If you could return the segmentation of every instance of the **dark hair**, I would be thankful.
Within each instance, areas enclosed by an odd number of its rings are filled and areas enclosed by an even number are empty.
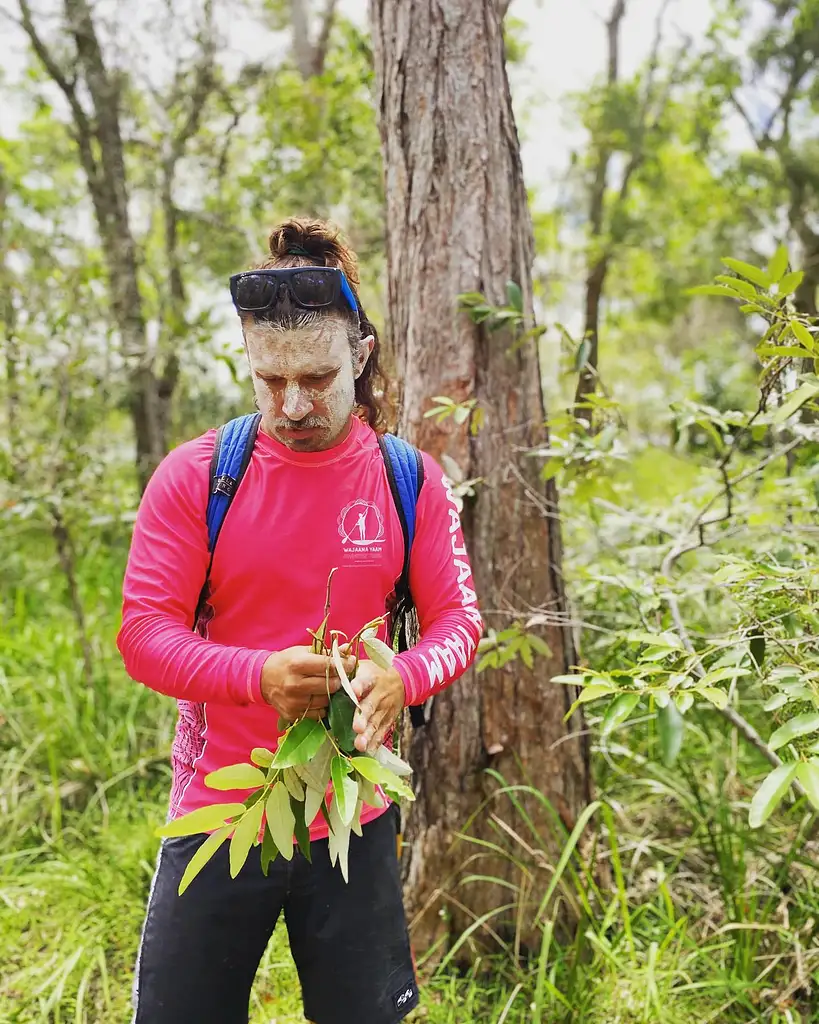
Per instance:
[[[352,347],[371,334],[374,339],[374,346],[362,372],[355,382],[355,397],[359,413],[375,430],[382,432],[387,428],[388,406],[387,395],[388,383],[380,364],[380,343],[376,329],[367,317],[359,297],[360,282],[357,256],[341,237],[340,231],[324,220],[293,217],[274,227],[269,236],[269,256],[253,269],[261,269],[315,265],[339,268],[343,271],[358,304],[360,318],[349,309],[307,311],[296,306],[286,299],[276,311],[275,320],[278,326],[297,327],[320,316],[330,316],[344,320]]]

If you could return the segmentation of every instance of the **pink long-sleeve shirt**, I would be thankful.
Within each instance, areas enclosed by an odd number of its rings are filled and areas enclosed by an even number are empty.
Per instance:
[[[311,642],[307,629],[316,629],[322,620],[327,576],[335,566],[330,627],[352,636],[368,621],[383,615],[403,563],[403,538],[375,431],[356,418],[347,437],[337,446],[321,452],[295,453],[260,430],[248,469],[222,526],[211,569],[209,603],[213,613],[204,638],[191,629],[209,558],[205,517],[215,430],[180,446],[167,456],[149,482],[137,515],[123,589],[123,619],[117,643],[131,677],[178,701],[179,715],[172,751],[173,779],[169,813],[172,818],[213,802],[243,800],[246,792],[216,792],[204,786],[204,776],[222,766],[248,760],[253,746],[276,748],[279,736],[277,711],[262,700],[260,681],[262,666],[271,652]],[[438,464],[424,454],[425,479],[417,505],[416,532],[410,559],[410,587],[418,612],[422,641],[414,648],[397,656],[394,665],[404,680],[407,704],[420,704],[456,679],[473,660],[482,628],[456,504]],[[313,839],[327,836],[327,827],[320,815],[310,831]],[[370,820],[380,812],[366,807],[361,821]]]

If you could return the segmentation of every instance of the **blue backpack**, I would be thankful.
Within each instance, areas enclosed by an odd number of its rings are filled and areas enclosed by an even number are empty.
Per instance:
[[[395,597],[389,609],[390,633],[394,649],[402,652],[418,641],[418,627],[414,604],[409,588],[409,564],[416,523],[416,505],[424,479],[423,461],[418,449],[394,435],[386,434],[378,438],[392,495],[404,538],[404,556],[401,574],[395,585]],[[197,624],[207,601],[210,577],[217,540],[227,512],[250,462],[262,416],[256,412],[233,419],[218,429],[211,461],[209,497],[206,514],[210,560],[198,605],[196,619]],[[416,727],[425,724],[424,706],[410,706],[411,723]]]

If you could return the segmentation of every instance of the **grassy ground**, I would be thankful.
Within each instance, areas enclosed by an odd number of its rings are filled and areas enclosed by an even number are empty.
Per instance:
[[[580,907],[580,923],[572,935],[560,939],[541,924],[542,946],[529,963],[505,954],[462,975],[449,966],[425,982],[419,1018],[433,1024],[743,1024],[808,1024],[819,1020],[814,994],[819,986],[819,887],[815,867],[819,852],[809,816],[781,816],[774,827],[752,834],[746,825],[748,796],[735,765],[740,753],[719,735],[692,723],[684,763],[668,773],[651,758],[651,726],[635,724],[629,743],[612,743],[596,755],[598,786],[613,810],[594,814],[600,840],[594,865],[572,861],[559,881],[562,900]],[[48,535],[0,548],[8,584],[0,598],[0,813],[0,1024],[127,1024],[134,959],[157,848],[153,829],[164,817],[169,781],[167,757],[175,714],[174,704],[127,680],[113,648],[119,587],[127,539],[122,531],[97,537],[83,552],[80,582],[91,663],[89,678],[61,573],[49,555]],[[252,1024],[301,1024],[298,983],[281,929],[264,957],[252,998]],[[531,875],[536,903],[554,877],[554,861],[540,861]]]

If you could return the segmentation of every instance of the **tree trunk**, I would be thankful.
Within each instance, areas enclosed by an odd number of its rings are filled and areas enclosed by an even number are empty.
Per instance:
[[[587,272],[583,341],[587,353],[580,370],[575,397],[575,417],[588,425],[592,423],[592,409],[587,407],[588,397],[595,392],[598,378],[600,306],[611,256],[609,244],[603,245],[605,200],[609,168],[613,151],[609,142],[601,142],[598,148],[594,179],[591,187],[589,220],[593,254]],[[608,57],[607,85],[610,90],[617,85],[619,73],[619,38],[621,25],[626,13],[626,0],[615,0],[607,25]]]
[[[501,627],[541,609],[551,656],[538,658],[531,669],[517,660],[500,669],[469,675],[433,700],[429,724],[411,737],[409,756],[416,770],[418,797],[408,819],[403,864],[407,902],[417,948],[428,948],[441,929],[440,889],[467,908],[453,913],[449,926],[457,930],[472,917],[509,901],[509,893],[490,883],[455,890],[461,866],[474,849],[450,844],[488,793],[487,767],[495,769],[510,782],[531,781],[544,791],[568,826],[589,797],[588,755],[583,741],[566,736],[580,721],[562,722],[573,694],[549,682],[574,659],[561,573],[561,544],[555,490],[539,478],[537,463],[517,452],[546,442],[537,345],[531,339],[510,349],[510,333],[486,331],[457,310],[457,296],[466,292],[483,292],[493,304],[506,304],[506,281],[520,283],[528,322],[532,322],[532,233],[504,59],[501,29],[495,0],[370,0],[386,182],[390,341],[401,392],[400,432],[435,456],[452,456],[467,478],[481,478],[475,499],[468,499],[462,518],[487,626]],[[450,418],[440,425],[423,416],[430,397],[441,393],[458,401],[475,397],[485,413],[486,424],[474,437]],[[505,879],[520,879],[507,860],[495,860],[477,870]],[[541,805],[528,807],[545,837],[555,829]],[[486,816],[479,815],[471,831],[484,837],[490,834]]]
[[[58,57],[58,49],[48,47],[36,24],[28,0],[19,0],[21,23],[46,72],[63,93],[71,111],[75,139],[93,207],[105,261],[113,320],[119,334],[121,350],[128,372],[128,403],[135,434],[137,475],[141,491],[167,450],[164,426],[170,397],[155,373],[153,357],[149,349],[138,274],[138,259],[128,206],[128,184],[120,121],[120,73],[106,67],[91,8],[86,0],[64,0],[65,37],[73,40],[74,50],[67,58]]]

